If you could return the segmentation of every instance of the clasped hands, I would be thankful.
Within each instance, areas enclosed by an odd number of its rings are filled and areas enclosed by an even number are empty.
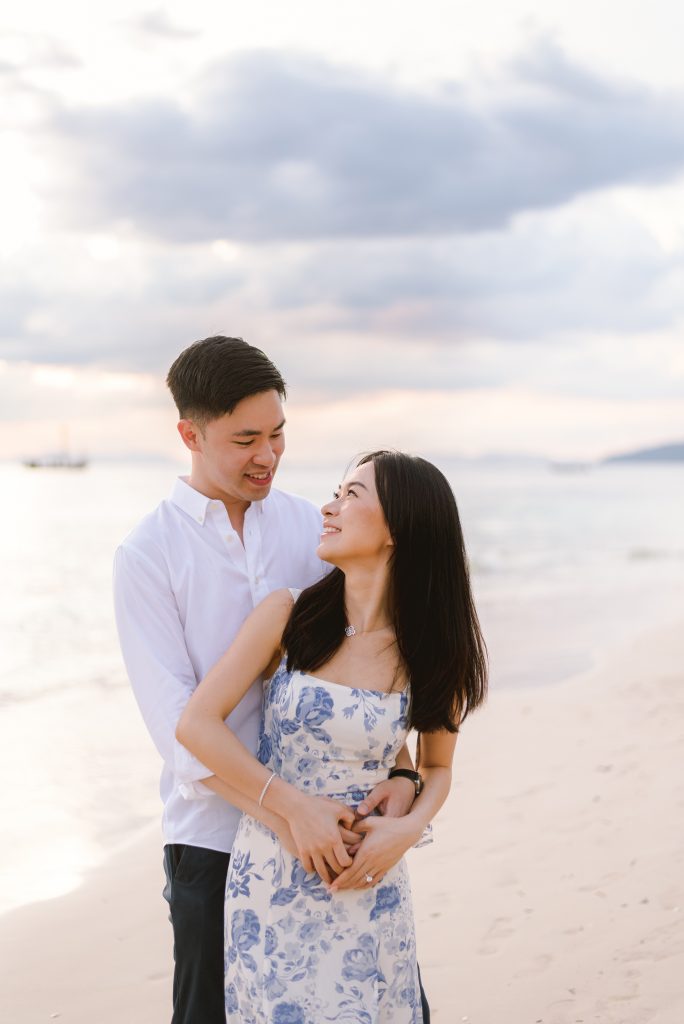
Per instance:
[[[324,797],[303,795],[278,837],[287,850],[299,859],[307,872],[317,872],[332,893],[347,889],[366,889],[377,884],[417,840],[422,832],[407,816],[416,793],[410,780],[395,778],[381,782],[355,810],[342,802]]]

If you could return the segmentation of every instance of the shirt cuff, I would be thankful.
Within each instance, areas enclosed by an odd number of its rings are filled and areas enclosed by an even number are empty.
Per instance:
[[[179,784],[178,789],[183,799],[188,801],[197,800],[205,800],[214,795],[213,791],[206,786],[201,782],[192,782]]]
[[[205,779],[212,776],[214,773],[188,751],[178,740],[174,740],[174,774],[179,784],[189,784],[198,783],[201,779]]]

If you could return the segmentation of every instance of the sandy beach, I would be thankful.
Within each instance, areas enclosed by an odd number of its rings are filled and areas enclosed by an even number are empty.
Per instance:
[[[436,1022],[480,1024],[680,1024],[684,1018],[684,787],[681,776],[684,735],[684,629],[673,626],[627,642],[620,656],[573,680],[547,688],[519,689],[493,694],[487,706],[468,723],[458,744],[453,792],[435,827],[436,843],[410,854],[423,979]],[[162,899],[161,839],[156,827],[115,853],[109,863],[93,872],[76,893],[15,911],[0,919],[2,966],[0,1020],[20,1024],[57,1020],[72,1024],[162,1024],[170,1018],[171,936]]]

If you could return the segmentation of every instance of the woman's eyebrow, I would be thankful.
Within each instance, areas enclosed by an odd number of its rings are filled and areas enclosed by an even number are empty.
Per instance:
[[[368,488],[360,481],[350,481],[350,482],[346,484],[347,491],[350,487],[355,486],[359,486],[367,490]],[[341,490],[341,485],[340,488]]]

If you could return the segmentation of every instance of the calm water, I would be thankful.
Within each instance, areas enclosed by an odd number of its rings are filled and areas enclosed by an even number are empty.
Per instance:
[[[61,893],[77,884],[85,870],[159,817],[157,756],[140,722],[120,661],[111,610],[111,559],[115,546],[137,520],[167,494],[177,466],[94,465],[84,472],[28,471],[19,466],[1,465],[0,549],[5,586],[0,593],[0,710],[3,726],[0,771],[13,782],[5,790],[5,820],[11,823],[10,838],[0,853],[0,909]],[[443,466],[457,494],[473,572],[474,586],[490,652],[493,686],[548,685],[590,667],[597,658],[653,624],[684,618],[684,466],[620,466],[564,475],[540,466],[455,463]],[[340,467],[310,471],[283,467],[279,485],[322,503],[339,480]],[[51,852],[46,871],[46,842]]]

